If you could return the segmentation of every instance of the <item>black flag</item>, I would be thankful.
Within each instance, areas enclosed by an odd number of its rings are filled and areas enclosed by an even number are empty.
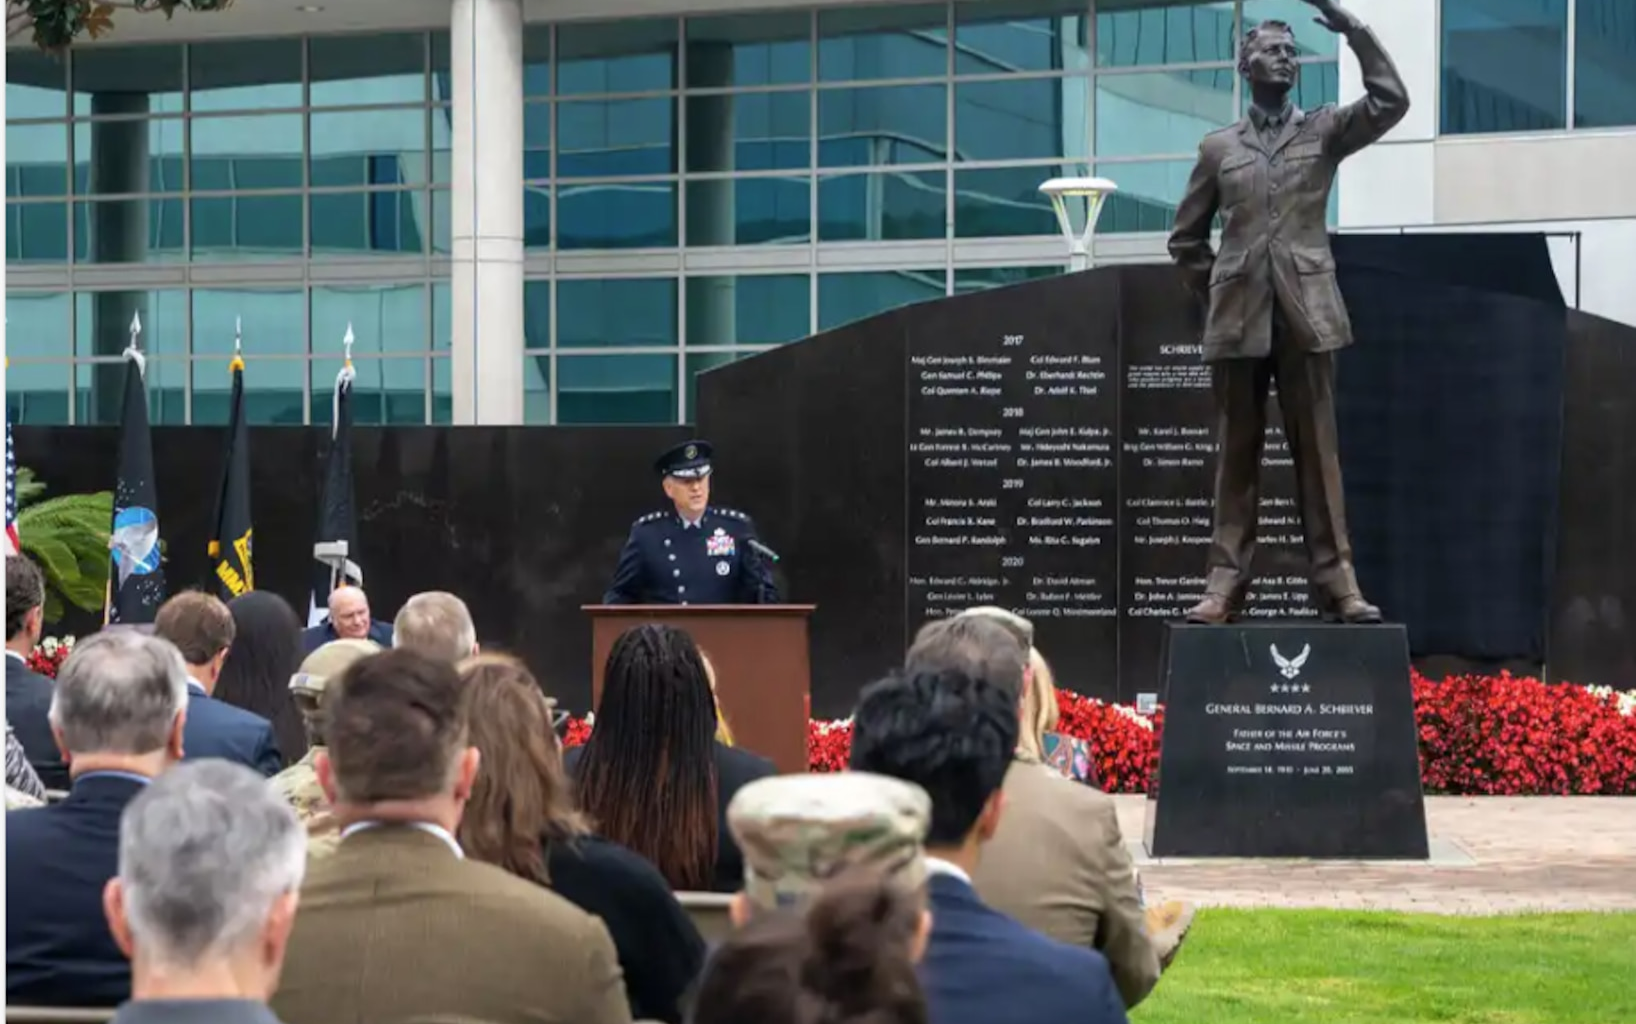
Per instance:
[[[208,550],[212,574],[221,598],[226,602],[255,588],[252,552],[253,537],[250,494],[250,460],[249,439],[244,407],[244,362],[236,355],[230,365],[232,377],[231,409],[226,450]]]
[[[167,593],[161,559],[157,496],[142,358],[134,348],[127,350],[120,447],[110,540],[111,554],[107,622],[123,624],[151,624]]]
[[[351,453],[351,388],[353,376],[349,366],[337,378],[333,401],[332,437],[326,465],[313,555],[319,564],[315,572],[308,625],[320,625],[326,613],[330,592],[343,583],[362,585],[362,571],[357,562],[356,522]]]

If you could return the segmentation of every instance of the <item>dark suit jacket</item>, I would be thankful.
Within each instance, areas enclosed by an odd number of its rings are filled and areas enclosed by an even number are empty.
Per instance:
[[[106,882],[117,874],[120,814],[145,783],[117,773],[90,773],[74,781],[68,797],[57,805],[8,812],[6,816],[6,913],[7,1001],[13,1005],[116,1006],[130,997],[130,965],[111,937],[101,905]]]
[[[270,778],[284,768],[271,722],[253,713],[213,698],[191,685],[183,738],[184,758],[190,760],[217,758],[247,766]]]
[[[550,891],[488,864],[458,858],[438,836],[408,826],[380,826],[346,836],[332,855],[310,862],[273,1012],[288,1024],[359,1024],[441,1018],[500,1024],[625,1024],[631,1020],[615,948],[603,923]]]
[[[339,639],[332,623],[327,619],[321,623],[305,629],[302,634],[303,653],[311,653],[323,644]],[[366,638],[384,648],[391,648],[393,644],[393,624],[373,619]]]
[[[1099,953],[1058,943],[985,906],[968,883],[952,876],[934,873],[929,882],[932,931],[920,972],[932,1020],[940,1024],[1047,1024],[1069,1020],[1079,1024],[1129,1024],[1126,1012],[1105,960]]]
[[[1251,116],[1205,137],[1178,211],[1168,248],[1191,288],[1209,303],[1202,345],[1206,360],[1270,355],[1274,299],[1290,323],[1293,343],[1310,352],[1333,351],[1352,343],[1351,326],[1337,282],[1327,234],[1327,204],[1339,162],[1380,138],[1403,118],[1409,107],[1408,91],[1389,57],[1369,28],[1358,26],[1345,35],[1361,66],[1366,95],[1353,103],[1305,112],[1293,107],[1280,133],[1268,147]],[[1211,223],[1219,209],[1223,222],[1220,254],[1211,252]]]
[[[54,685],[51,679],[30,670],[22,660],[8,652],[6,656],[6,718],[44,786],[48,789],[65,790],[69,789],[69,775],[51,733],[48,715]]]
[[[744,867],[742,853],[733,838],[727,823],[726,811],[733,797],[742,787],[755,780],[779,773],[770,760],[742,748],[733,747],[717,742],[714,746],[714,758],[718,779],[718,849],[712,892],[737,893],[744,885]],[[567,751],[564,757],[565,769],[576,777],[583,748],[576,747]]]

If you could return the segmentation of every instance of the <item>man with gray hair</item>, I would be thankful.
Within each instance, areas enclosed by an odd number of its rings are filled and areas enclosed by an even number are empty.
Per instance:
[[[265,1002],[277,988],[305,866],[305,833],[292,808],[255,771],[226,761],[208,758],[174,767],[129,803],[122,816],[117,875],[105,886],[104,907],[112,937],[133,964],[131,998],[112,1019],[118,1024],[277,1024]]]
[[[392,647],[405,648],[435,659],[457,663],[478,653],[479,647],[474,623],[466,604],[458,597],[448,592],[433,591],[416,594],[407,601],[394,620]]]
[[[132,630],[103,631],[79,644],[59,671],[48,716],[54,739],[70,769],[71,789],[63,803],[6,814],[6,917],[7,1001],[12,1005],[117,1005],[130,995],[130,965],[108,932],[102,909],[102,887],[117,874],[121,813],[150,782],[182,757],[188,674],[180,652],[167,641]]]

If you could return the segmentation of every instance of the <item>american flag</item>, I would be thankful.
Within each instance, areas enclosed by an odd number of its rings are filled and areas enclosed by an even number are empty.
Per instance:
[[[20,540],[16,523],[17,511],[16,488],[16,463],[11,425],[8,418],[6,425],[5,464],[5,521],[6,555],[17,555],[20,551]]]

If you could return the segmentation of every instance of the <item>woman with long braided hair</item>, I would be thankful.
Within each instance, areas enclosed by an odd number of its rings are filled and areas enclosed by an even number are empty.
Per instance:
[[[580,808],[597,823],[600,835],[642,855],[653,864],[675,890],[738,891],[743,881],[742,857],[724,823],[725,807],[739,788],[757,778],[777,773],[770,761],[742,749],[725,746],[716,740],[717,715],[705,665],[692,636],[673,627],[643,624],[618,637],[606,663],[602,694],[590,740],[566,759],[576,779]]]

